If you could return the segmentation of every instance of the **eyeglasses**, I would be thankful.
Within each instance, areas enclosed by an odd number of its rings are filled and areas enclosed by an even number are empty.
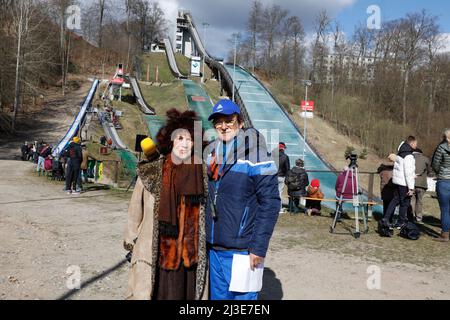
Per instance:
[[[236,119],[231,119],[233,120],[223,121],[214,121],[214,123],[213,123],[216,128],[220,128],[224,123],[227,127],[232,127],[236,125],[237,121]]]

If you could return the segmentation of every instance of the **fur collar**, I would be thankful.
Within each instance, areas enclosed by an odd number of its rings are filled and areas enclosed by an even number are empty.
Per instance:
[[[159,194],[161,189],[162,179],[162,170],[165,159],[164,157],[160,157],[159,159],[152,161],[145,160],[140,162],[137,167],[137,173],[143,184],[146,190],[153,194]]]

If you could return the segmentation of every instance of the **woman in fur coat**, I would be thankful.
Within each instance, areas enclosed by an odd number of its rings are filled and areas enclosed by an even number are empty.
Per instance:
[[[124,248],[132,253],[130,274],[127,299],[138,300],[199,300],[207,298],[208,290],[207,285],[205,223],[205,174],[201,159],[195,158],[193,150],[194,140],[194,123],[197,119],[195,112],[189,111],[182,113],[173,109],[167,112],[168,118],[166,126],[161,129],[157,136],[158,151],[146,155],[148,159],[138,164],[138,178],[129,207],[127,228],[125,233]]]

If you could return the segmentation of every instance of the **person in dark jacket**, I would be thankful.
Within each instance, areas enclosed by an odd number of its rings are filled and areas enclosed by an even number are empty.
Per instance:
[[[82,160],[82,151],[80,143],[81,141],[78,137],[74,137],[67,149],[67,155],[68,159],[66,171],[66,187],[65,189],[68,194],[78,195],[82,192],[76,188],[78,177],[80,173]]]
[[[269,156],[264,138],[259,132],[254,129],[243,130],[244,125],[239,107],[233,102],[229,100],[221,100],[214,107],[213,112],[209,119],[213,123],[219,138],[208,147],[205,153],[207,155],[208,187],[209,192],[206,215],[206,222],[207,238],[210,266],[210,291],[212,300],[256,300],[259,292],[239,292],[229,291],[232,278],[232,266],[235,255],[249,256],[251,270],[262,267],[267,253],[269,242],[276,224],[281,203],[280,195],[278,191],[277,170],[274,159]]]
[[[450,129],[446,129],[444,133],[444,140],[437,148],[434,154],[432,162],[432,167],[437,176],[437,182],[436,189],[441,211],[441,221],[442,227],[441,236],[438,238],[433,240],[441,242],[449,242],[450,228]]]
[[[417,148],[413,153],[415,160],[416,175],[415,184],[415,191],[411,203],[411,213],[415,220],[419,224],[423,224],[422,219],[423,221],[423,198],[425,194],[428,189],[428,176],[432,174],[431,162],[429,158],[424,155],[421,149]]]
[[[287,175],[291,168],[290,165],[290,160],[288,156],[286,155],[285,151],[287,147],[285,143],[284,142],[280,142],[278,148],[272,151],[272,156],[278,164],[277,169],[278,167],[278,186],[281,200],[282,199],[283,199],[284,190],[285,186],[285,180]],[[280,212],[280,214],[284,212],[281,203]]]
[[[287,174],[285,182],[288,188],[289,202],[289,212],[297,215],[300,211],[300,197],[307,197],[307,188],[309,184],[309,180],[308,175],[304,167],[304,161],[301,159],[296,160],[296,165]]]
[[[380,177],[380,186],[381,196],[383,203],[383,216],[385,216],[390,203],[393,200],[396,187],[392,180],[393,176],[394,162],[390,157],[387,162],[380,165],[377,171]],[[392,223],[393,216],[390,217],[390,223]]]

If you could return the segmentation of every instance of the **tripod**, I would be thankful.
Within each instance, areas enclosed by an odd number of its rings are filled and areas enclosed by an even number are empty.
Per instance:
[[[344,200],[344,194],[346,190],[349,181],[349,177],[351,178],[352,190],[352,199],[355,215],[355,232],[352,232],[352,235],[356,238],[354,239],[359,239],[361,234],[360,228],[359,213],[359,209],[362,208],[362,216],[364,223],[364,233],[367,234],[368,232],[368,228],[367,219],[361,199],[361,193],[359,187],[359,178],[358,167],[356,162],[357,158],[355,157],[351,159],[350,167],[346,170],[345,179],[342,189],[340,198],[339,198],[335,215],[332,226],[330,228],[330,233],[335,233],[336,227],[339,219],[343,212],[343,208],[344,202],[349,202]]]

